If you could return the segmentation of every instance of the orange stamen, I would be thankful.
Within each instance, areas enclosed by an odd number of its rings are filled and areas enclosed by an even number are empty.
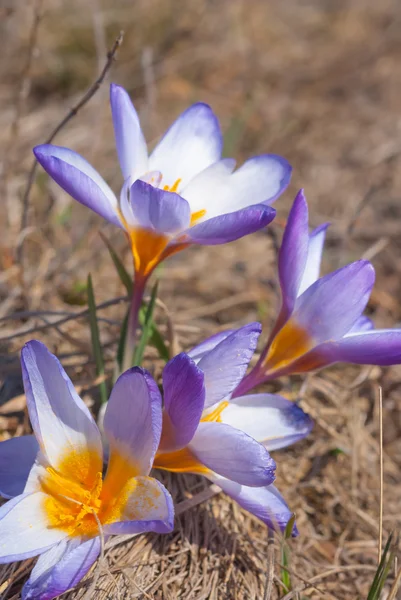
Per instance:
[[[202,218],[206,215],[206,209],[202,209],[200,210],[195,212],[191,214],[191,218],[190,225],[192,227],[194,225]]]
[[[134,260],[135,272],[147,277],[160,261],[163,252],[166,248],[170,238],[166,235],[155,232],[151,230],[136,227],[130,229],[129,233]]]
[[[265,366],[269,371],[281,369],[308,352],[314,346],[313,341],[306,331],[290,319],[278,333],[274,339],[265,360]]]
[[[163,186],[163,190],[171,192],[177,192],[180,182],[181,184],[182,179],[180,178],[178,178],[172,186],[165,185]]]

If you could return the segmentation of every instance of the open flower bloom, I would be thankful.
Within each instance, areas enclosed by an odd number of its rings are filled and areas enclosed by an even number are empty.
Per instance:
[[[163,259],[192,243],[208,245],[220,244],[234,240],[262,228],[274,218],[275,212],[269,205],[282,193],[289,183],[291,168],[285,159],[271,154],[258,156],[249,160],[233,173],[236,161],[222,158],[222,137],[218,121],[210,107],[202,103],[194,104],[176,120],[149,156],[137,114],[126,91],[119,86],[112,84],[110,92],[111,107],[118,155],[124,181],[119,200],[92,166],[81,156],[69,149],[51,145],[37,146],[34,150],[37,160],[56,182],[75,199],[128,233],[132,249],[137,280],[146,278]]]
[[[94,563],[101,549],[101,535],[150,531],[165,533],[172,530],[174,514],[172,500],[166,489],[156,480],[148,476],[160,438],[162,419],[161,396],[155,383],[147,372],[139,368],[133,368],[118,379],[111,394],[104,420],[104,432],[111,452],[108,467],[103,478],[103,451],[100,433],[89,411],[77,393],[58,360],[39,342],[31,341],[22,349],[22,368],[29,415],[35,435],[11,439],[0,444],[0,493],[11,500],[0,508],[0,563],[13,562],[41,554],[22,593],[23,600],[33,599],[50,600],[76,585]]]
[[[163,373],[164,403],[163,429],[160,446],[153,467],[176,472],[189,472],[204,475],[219,486],[245,509],[260,519],[270,527],[284,529],[292,514],[281,495],[273,485],[275,464],[267,451],[286,446],[304,437],[311,429],[311,420],[297,405],[281,397],[269,394],[260,394],[230,400],[230,395],[242,378],[255,349],[260,330],[259,323],[253,323],[238,330],[226,332],[210,338],[187,354],[179,354],[167,364]]]
[[[327,225],[322,226],[309,233],[308,226],[308,207],[302,189],[296,197],[288,218],[279,255],[279,275],[282,297],[282,304],[280,312],[269,339],[256,366],[239,386],[236,395],[252,389],[259,383],[285,375],[311,371],[338,362],[378,365],[383,366],[401,363],[401,329],[374,330],[371,320],[362,314],[367,304],[374,284],[375,274],[373,266],[367,260],[359,260],[319,278],[321,259]]]

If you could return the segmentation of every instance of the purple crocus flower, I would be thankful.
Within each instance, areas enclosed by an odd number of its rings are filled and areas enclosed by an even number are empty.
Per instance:
[[[40,342],[30,341],[22,350],[22,368],[29,415],[35,435],[16,438],[0,443],[0,493],[10,500],[0,508],[0,564],[40,556],[22,593],[22,600],[51,600],[77,584],[93,565],[101,549],[100,528],[104,535],[150,531],[166,533],[173,529],[174,515],[172,499],[162,484],[148,475],[159,443],[162,425],[162,410],[161,397],[156,384],[147,372],[139,368],[133,368],[118,379],[113,389],[104,418],[104,432],[110,452],[108,468],[103,479],[103,451],[100,433],[87,407],[78,395],[59,361]]]
[[[254,351],[261,328],[257,322],[233,331],[229,331],[210,338],[187,354],[179,354],[167,364],[163,372],[164,404],[163,429],[160,446],[155,459],[154,467],[175,472],[190,472],[204,475],[219,486],[245,509],[260,519],[272,529],[284,529],[292,514],[283,498],[273,484],[275,464],[267,451],[284,447],[304,437],[310,432],[312,425],[310,418],[295,404],[279,396],[268,394],[258,394],[230,400],[231,394],[243,377]]]
[[[279,276],[282,298],[281,309],[268,341],[256,366],[240,384],[234,395],[243,394],[262,382],[272,380],[284,375],[309,372],[337,362],[386,366],[401,363],[401,329],[374,330],[371,320],[362,314],[367,304],[374,284],[375,274],[372,264],[365,260],[359,260],[319,278],[321,259],[327,225],[320,226],[309,234],[307,202],[301,189],[296,197],[288,218],[279,255]]]
[[[157,265],[167,257],[192,244],[213,245],[226,243],[263,228],[274,219],[275,210],[269,206],[286,188],[290,180],[291,168],[288,162],[279,156],[268,154],[251,158],[235,171],[235,160],[221,158],[223,141],[218,120],[209,106],[202,103],[194,104],[175,121],[149,156],[137,113],[127,93],[122,87],[112,84],[109,92],[118,156],[124,181],[119,200],[97,171],[81,156],[69,149],[51,145],[39,145],[34,150],[37,160],[55,181],[74,198],[126,232],[130,242],[134,259],[135,281],[126,344],[129,355],[124,364],[127,369],[130,364],[139,308],[141,304],[146,281]]]

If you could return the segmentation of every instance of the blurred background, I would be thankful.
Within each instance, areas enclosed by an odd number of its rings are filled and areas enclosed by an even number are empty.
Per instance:
[[[1,400],[0,437],[21,433],[21,419],[5,406],[20,391],[18,352],[29,328],[44,327],[56,317],[35,315],[34,311],[52,310],[67,315],[86,307],[86,276],[91,271],[98,303],[124,295],[99,231],[103,232],[131,268],[129,252],[123,235],[68,197],[39,169],[30,193],[25,223],[21,224],[33,146],[43,142],[96,79],[120,30],[125,30],[123,43],[103,85],[81,111],[62,129],[53,142],[82,153],[118,193],[121,183],[108,100],[108,86],[111,80],[127,88],[140,115],[147,139],[152,146],[181,111],[197,100],[209,103],[220,119],[225,138],[224,154],[242,162],[250,156],[266,152],[284,155],[294,167],[291,186],[275,205],[279,216],[268,230],[220,248],[193,248],[170,259],[163,268],[160,295],[175,323],[177,348],[185,348],[218,329],[261,318],[267,331],[274,317],[277,300],[275,248],[296,191],[303,186],[309,202],[311,226],[331,221],[323,267],[326,272],[362,256],[372,260],[377,271],[377,283],[368,308],[378,326],[390,327],[401,321],[401,110],[401,5],[398,0],[282,0],[278,2],[249,0],[1,0],[0,11],[1,56],[0,61],[0,189],[3,207],[0,229],[0,319],[23,310],[22,317],[1,322],[0,359]],[[309,379],[304,403],[318,423],[313,438],[287,452],[278,453],[280,484],[297,513],[301,537],[293,546],[293,566],[298,584],[334,566],[340,569],[306,592],[306,597],[365,598],[376,562],[378,525],[377,385],[383,385],[385,406],[386,508],[385,533],[396,524],[401,488],[400,410],[401,406],[400,367],[385,370],[335,369]],[[184,517],[174,543],[179,550],[191,544],[193,558],[179,562],[182,575],[166,589],[157,587],[158,567],[140,571],[154,598],[232,598],[259,598],[264,590],[267,543],[265,530],[220,497],[196,517]],[[83,319],[33,333],[59,354],[90,398],[94,373],[88,323]],[[111,363],[124,306],[116,305],[103,315],[101,330],[107,359]],[[295,397],[299,388],[283,381],[281,391]],[[196,573],[202,587],[184,587]],[[150,542],[148,558],[162,551]],[[202,519],[207,526],[190,525],[190,518]],[[359,570],[341,569],[354,564],[363,565]],[[221,534],[221,524],[231,530]],[[159,315],[163,327],[165,313]]]

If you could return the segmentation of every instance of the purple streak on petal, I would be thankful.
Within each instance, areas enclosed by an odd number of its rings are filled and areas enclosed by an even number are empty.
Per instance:
[[[48,174],[69,194],[76,200],[89,208],[110,222],[121,228],[123,227],[117,212],[117,200],[111,189],[93,167],[80,155],[66,148],[45,144],[34,148],[35,157]]]
[[[308,206],[302,189],[300,190],[295,199],[288,217],[279,254],[278,263],[279,277],[282,295],[282,304],[281,311],[274,329],[275,334],[280,329],[287,320],[293,311],[307,262],[309,241],[308,224]]]
[[[7,440],[0,443],[0,495],[6,498],[12,498],[23,493],[30,471],[35,461],[39,448],[38,443],[33,435],[28,435]]]
[[[371,264],[367,261],[359,260],[336,271],[320,279],[305,291],[297,300],[295,310],[292,317],[297,325],[305,329],[316,345],[326,341],[339,339],[347,333],[361,315],[367,304],[374,283],[375,273]]]
[[[22,600],[52,600],[78,584],[87,573],[94,563],[99,555],[101,546],[99,536],[83,542],[77,537],[60,543],[41,555],[32,571],[29,579],[24,586],[22,593]]]
[[[232,498],[243,508],[265,523],[270,529],[284,531],[293,513],[291,511],[283,498],[274,485],[270,485],[263,487],[246,487],[223,477],[208,477],[217,484],[228,495]],[[294,538],[298,533],[295,523],[292,534]]]
[[[245,375],[246,370],[256,348],[258,339],[261,332],[261,323],[253,322],[237,330],[232,333],[212,349],[209,353],[205,354],[198,364],[205,376],[205,385],[206,391],[205,408],[209,407],[221,401],[230,395]]]
[[[188,355],[181,353],[168,362],[163,371],[163,383],[165,415],[163,421],[163,429],[160,450],[165,451],[171,451],[183,448],[191,441],[199,424],[205,404],[205,389],[203,372],[199,369]]]
[[[230,329],[218,333],[211,336],[187,352],[188,356],[193,359],[196,364],[198,364],[199,360],[206,354],[215,348],[218,344],[224,340],[236,330]]]
[[[329,225],[327,222],[314,230],[309,237],[309,245],[307,261],[301,283],[297,294],[300,295],[318,279],[320,274],[320,268],[326,232]]]
[[[103,531],[107,534],[132,534],[148,532],[153,532],[165,534],[171,532],[174,527],[174,504],[170,494],[164,486],[158,481],[152,478],[145,478],[137,477],[138,480],[147,480],[148,487],[150,488],[150,502],[146,503],[146,497],[141,486],[137,487],[129,499],[126,507],[123,521],[112,523],[105,526]],[[138,512],[142,513],[139,519]],[[131,516],[136,514],[136,518]]]
[[[222,476],[247,486],[257,487],[271,484],[274,480],[275,476],[274,472],[276,467],[275,463],[265,448],[245,433],[228,425],[216,422],[202,422],[199,426],[195,435],[189,447],[192,452],[203,465]]]
[[[116,143],[119,160],[124,180],[131,176],[139,177],[147,172],[148,155],[146,143],[141,128],[138,116],[128,94],[124,88],[112,83],[110,86],[110,99]]]
[[[181,187],[187,185],[190,180],[203,170],[219,160],[221,156],[223,141],[218,120],[210,107],[202,103],[197,103],[183,112],[171,126],[151,154],[149,161],[149,169],[161,171],[163,175],[163,182],[172,187],[176,180],[181,179]]]
[[[238,211],[214,217],[190,228],[185,233],[188,242],[204,245],[218,245],[233,241],[251,233],[258,231],[270,223],[275,218],[275,210],[269,206],[259,205],[255,205]]]
[[[346,335],[371,331],[374,329],[374,324],[372,320],[366,316],[362,315],[354,324],[350,330],[348,331]]]
[[[104,434],[110,445],[111,451],[115,450],[125,455],[137,465],[142,475],[147,475],[150,470],[157,449],[159,445],[162,426],[162,399],[156,383],[147,371],[139,367],[133,367],[121,375],[114,386],[107,407],[104,418]]]
[[[177,194],[159,189],[138,179],[131,187],[130,192],[131,205],[133,214],[137,222],[144,228],[155,230],[161,233],[172,234],[180,232],[189,226],[191,216],[189,204],[186,200]]]
[[[313,428],[313,421],[298,405],[278,395],[265,393],[240,397],[232,399],[222,413],[222,422],[230,425],[243,431],[264,445],[269,452],[286,447],[306,437]]]

